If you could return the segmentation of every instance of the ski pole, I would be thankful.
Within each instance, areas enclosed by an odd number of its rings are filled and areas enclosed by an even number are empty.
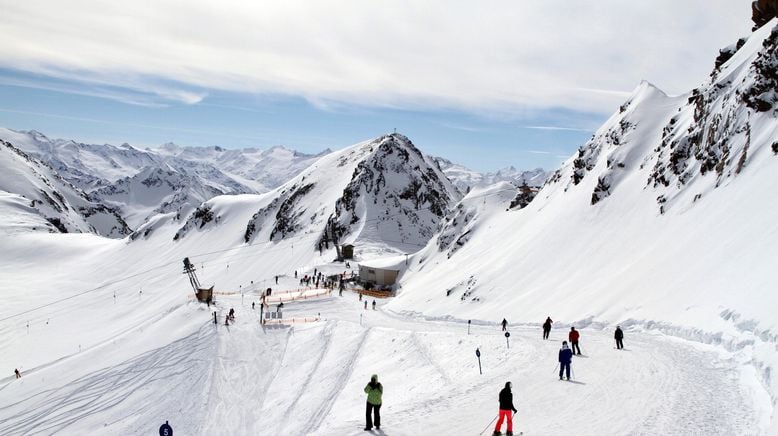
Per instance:
[[[559,363],[558,363],[555,368],[554,373],[556,373],[558,368],[559,368]]]
[[[498,416],[494,416],[496,417],[485,427],[479,435],[483,435],[488,429],[497,419],[499,415]]]

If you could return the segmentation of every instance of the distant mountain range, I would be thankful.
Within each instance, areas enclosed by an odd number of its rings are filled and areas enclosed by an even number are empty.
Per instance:
[[[140,149],[125,143],[118,146],[107,144],[87,144],[65,139],[51,139],[38,131],[18,131],[0,128],[0,137],[31,159],[44,164],[65,181],[88,196],[89,201],[111,210],[121,218],[127,228],[120,226],[108,233],[99,234],[122,237],[160,214],[171,214],[180,219],[211,198],[226,194],[260,194],[268,192],[291,180],[323,157],[333,153],[328,149],[316,154],[305,154],[279,146],[264,150],[252,148],[238,149],[226,149],[218,146],[208,147],[185,147],[170,143],[153,148]],[[509,181],[515,185],[541,186],[548,173],[540,169],[523,172],[511,167],[494,173],[480,174],[442,158],[434,158],[431,163],[438,166],[463,194],[473,187],[483,187],[499,181]],[[14,194],[13,188],[0,185],[0,189]],[[70,230],[86,231],[90,229],[77,226]]]

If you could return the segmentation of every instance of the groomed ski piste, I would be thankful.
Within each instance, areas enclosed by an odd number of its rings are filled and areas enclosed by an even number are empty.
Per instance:
[[[11,268],[25,268],[24,280],[4,289],[3,318],[31,307],[45,307],[2,322],[2,368],[12,368],[0,383],[0,434],[151,434],[167,420],[178,434],[357,435],[364,433],[364,386],[374,372],[385,387],[382,428],[373,434],[414,435],[425,433],[467,435],[491,434],[497,411],[497,394],[507,380],[513,382],[516,432],[547,435],[578,434],[758,434],[769,422],[771,402],[753,374],[724,349],[627,328],[624,351],[615,349],[611,330],[579,324],[583,356],[573,358],[573,381],[559,381],[556,371],[557,351],[569,328],[559,319],[548,340],[543,342],[539,325],[510,325],[509,348],[497,320],[473,320],[470,329],[463,319],[436,320],[398,314],[387,300],[378,299],[375,311],[370,297],[367,311],[354,292],[284,303],[284,318],[321,318],[316,322],[264,327],[259,323],[259,293],[265,289],[300,289],[292,270],[279,267],[300,258],[287,249],[260,244],[200,255],[194,242],[191,247],[176,247],[190,252],[204,282],[214,281],[234,293],[216,295],[217,324],[213,324],[212,308],[195,301],[177,262],[164,262],[176,254],[86,235],[30,235],[4,240],[6,251],[16,253],[14,260],[4,256],[0,273],[5,277],[19,277]],[[298,275],[345,272],[343,263],[333,264],[307,254],[307,266],[297,268]],[[71,298],[60,290],[79,286],[86,291],[101,285],[105,287]],[[227,327],[223,320],[230,307],[236,310],[236,320]],[[15,380],[11,371],[22,360],[22,379]],[[483,374],[479,374],[475,348],[480,349]]]

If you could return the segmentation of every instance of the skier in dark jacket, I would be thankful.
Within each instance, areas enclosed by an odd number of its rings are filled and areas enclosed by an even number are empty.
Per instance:
[[[20,379],[21,378],[21,374],[19,370],[17,369],[14,370],[16,379]]]
[[[506,319],[504,318],[502,321],[502,331],[506,331],[508,323]]]
[[[374,423],[376,429],[380,429],[381,422],[380,421],[380,408],[382,404],[382,397],[383,389],[382,384],[378,382],[378,376],[375,374],[371,376],[371,380],[364,389],[364,391],[367,395],[366,408],[366,426],[364,430],[367,431],[371,430]],[[373,419],[371,419],[371,410],[373,415]]]
[[[499,392],[499,416],[493,435],[496,436],[500,436],[501,434],[500,430],[503,422],[507,418],[507,436],[513,436],[513,429],[512,416],[511,412],[516,413],[517,409],[513,406],[511,387],[511,382],[506,382],[505,387]]]
[[[571,361],[572,361],[573,354],[572,350],[568,346],[567,341],[563,341],[562,346],[559,352],[559,356],[558,358],[560,370],[559,371],[559,377],[561,381],[563,378],[563,370],[566,374],[567,380],[570,380]]]
[[[549,335],[552,325],[553,322],[550,317],[547,317],[547,318],[543,325],[543,340],[548,339]]]
[[[622,329],[621,331],[620,326],[617,326],[614,337],[616,341],[617,349],[623,349],[623,339],[624,335]]]
[[[576,354],[576,350],[578,355],[582,355],[581,354],[580,348],[578,342],[579,342],[580,334],[574,327],[571,327],[571,331],[569,332],[569,336],[568,338],[571,344],[572,350],[574,354]]]

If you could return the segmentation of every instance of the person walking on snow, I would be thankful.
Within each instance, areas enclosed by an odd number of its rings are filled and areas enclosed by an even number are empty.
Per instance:
[[[581,355],[579,344],[580,333],[573,327],[571,327],[571,331],[569,333],[568,338],[571,344],[573,354],[576,354],[576,350],[578,355]]]
[[[553,322],[550,317],[547,317],[547,318],[543,325],[543,338],[544,340],[548,339],[551,328]]]
[[[506,319],[504,318],[501,323],[502,327],[502,331],[506,331],[507,329],[507,325],[508,323]]]
[[[513,436],[513,429],[512,416],[511,412],[515,413],[518,411],[514,406],[512,401],[511,382],[506,382],[505,387],[499,392],[499,417],[496,424],[493,436],[501,436],[501,429],[503,421],[507,418],[507,436]]]
[[[367,394],[366,407],[366,425],[364,429],[366,431],[371,430],[374,424],[376,429],[380,429],[381,422],[380,421],[380,408],[382,404],[382,397],[383,389],[382,384],[378,382],[378,376],[373,374],[370,381],[363,390]],[[371,419],[371,412],[372,410],[373,419]]]
[[[620,326],[617,326],[614,337],[616,342],[617,349],[623,349],[623,339],[624,335],[622,329],[621,331]]]
[[[559,373],[559,377],[561,381],[563,378],[563,371],[565,372],[567,380],[570,380],[571,363],[573,355],[572,350],[568,346],[567,341],[563,341],[561,350],[560,348],[558,359],[560,368]]]

